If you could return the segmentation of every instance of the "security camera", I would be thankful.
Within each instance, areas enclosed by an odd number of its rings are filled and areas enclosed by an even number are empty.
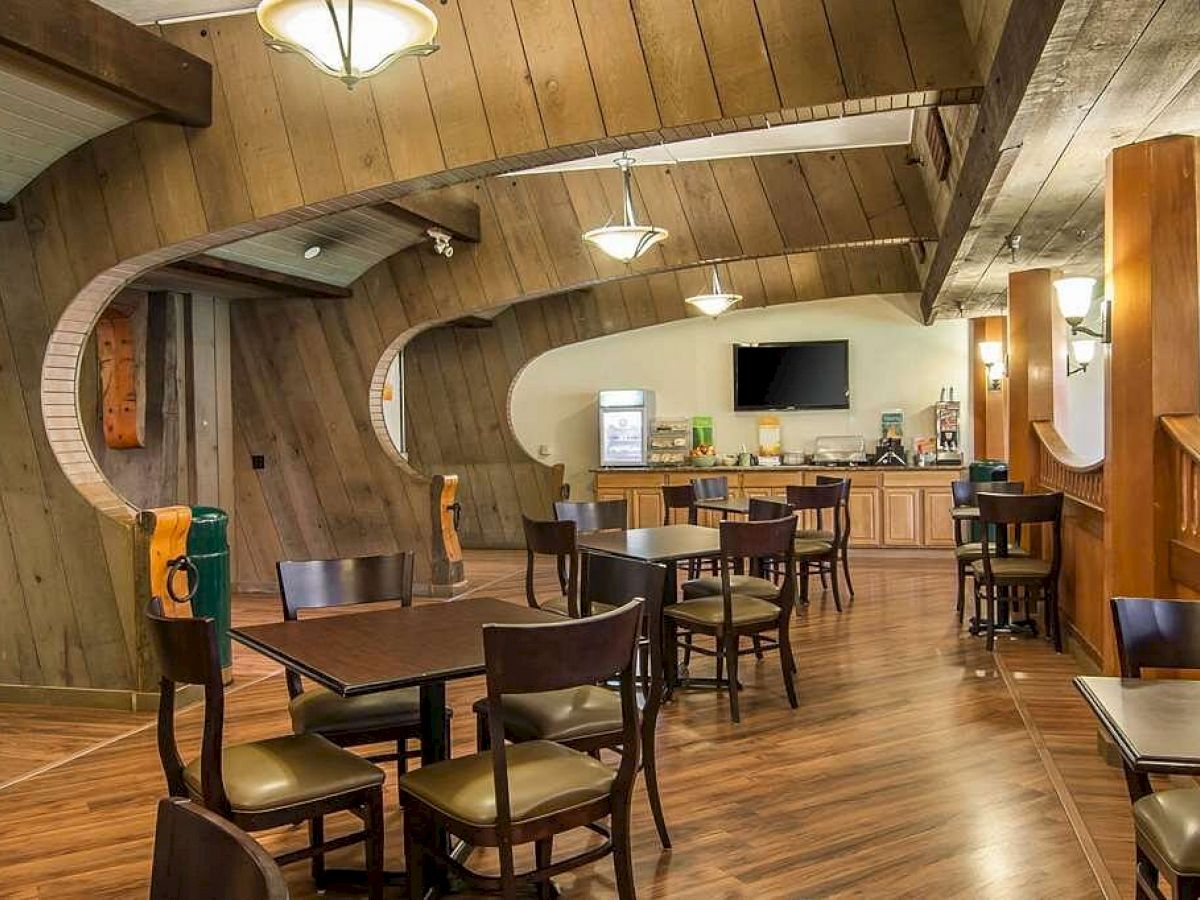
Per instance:
[[[454,250],[451,244],[452,235],[440,229],[435,228],[427,229],[427,235],[433,242],[433,250],[438,254],[449,260],[453,255]]]

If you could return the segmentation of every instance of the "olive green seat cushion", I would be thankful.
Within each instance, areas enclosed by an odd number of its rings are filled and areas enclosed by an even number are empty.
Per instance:
[[[558,813],[601,799],[609,794],[616,772],[594,758],[556,743],[541,740],[511,745],[506,748],[507,770],[511,816],[514,824]],[[492,756],[490,751],[431,764],[400,777],[400,791],[450,817],[480,827],[495,826],[497,816]]]
[[[1132,804],[1135,827],[1140,839],[1155,849],[1179,874],[1200,875],[1200,789],[1184,788],[1151,793]]]
[[[408,688],[377,692],[353,697],[343,697],[325,688],[309,687],[291,701],[289,709],[294,731],[299,734],[308,733],[331,733],[365,731],[390,727],[401,727],[419,724],[419,688]]]
[[[713,627],[722,624],[724,619],[724,600],[720,595],[702,598],[688,599],[664,607],[663,614],[681,623]],[[743,594],[732,594],[731,600],[732,624],[736,626],[772,622],[778,619],[781,611],[779,606],[769,601]]]
[[[962,561],[975,561],[981,559],[983,551],[981,542],[969,542],[956,547],[955,552],[956,558]],[[1027,557],[1029,552],[1019,547],[1011,547],[1008,552],[1010,557]],[[989,545],[989,550],[994,560],[996,557],[995,543]]]
[[[337,796],[380,785],[384,780],[384,771],[351,751],[343,750],[319,735],[306,734],[285,736],[225,747],[222,752],[222,780],[231,808],[238,813],[261,813]],[[197,799],[202,798],[201,763],[198,758],[185,767],[183,778],[188,789]]]
[[[559,690],[503,696],[502,706],[505,734],[513,741],[545,740],[564,742],[621,731],[623,724],[620,697],[616,692],[597,686],[588,685]],[[473,706],[477,714],[487,714],[487,700],[483,698]]]
[[[748,575],[730,575],[731,592],[768,600],[778,598],[780,588],[770,580]],[[682,587],[683,598],[692,599],[722,594],[722,581],[720,576],[708,576],[685,582]]]
[[[1011,557],[1000,559],[991,559],[992,574],[999,580],[1035,580],[1047,578],[1051,571],[1051,563],[1044,560],[1025,557]],[[984,563],[979,561],[972,564],[972,574],[975,579],[981,581],[985,579]]]
[[[825,556],[832,552],[832,545],[829,541],[812,539],[806,539],[796,538],[794,545],[794,554],[797,559]]]
[[[558,596],[539,604],[542,610],[566,617],[570,616],[569,608],[567,598],[562,596]],[[592,602],[591,607],[592,615],[611,611],[617,607],[611,605],[598,602]],[[582,610],[582,604],[578,607]]]

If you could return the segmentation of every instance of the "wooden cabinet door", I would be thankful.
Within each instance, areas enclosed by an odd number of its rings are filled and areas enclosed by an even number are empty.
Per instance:
[[[595,495],[597,501],[625,500],[627,503],[627,527],[634,527],[633,523],[634,519],[634,505],[629,491],[624,489],[608,488],[596,488]]]
[[[953,502],[952,494],[949,489],[933,488],[923,490],[923,545],[930,547],[951,547],[955,545],[953,521],[950,512]]]
[[[879,547],[881,543],[880,536],[880,490],[874,487],[860,488],[851,488],[848,504],[851,523],[851,529],[849,543],[850,547]]]
[[[631,490],[630,507],[632,522],[630,527],[639,528],[657,527],[663,524],[664,507],[660,488],[656,486],[652,488],[635,488]]]
[[[909,547],[916,547],[920,545],[921,539],[920,526],[921,522],[920,489],[913,487],[885,488],[883,498],[884,505],[883,516],[883,541],[886,546]]]

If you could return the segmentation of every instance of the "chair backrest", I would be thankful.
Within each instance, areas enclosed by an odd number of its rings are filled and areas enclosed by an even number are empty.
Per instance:
[[[1170,599],[1114,598],[1111,603],[1122,677],[1139,678],[1143,668],[1185,669],[1200,669],[1200,602]]]
[[[534,608],[540,608],[535,589],[535,555],[555,556],[561,594],[566,598],[572,618],[578,615],[578,557],[576,541],[576,523],[572,521],[541,521],[522,516],[527,554],[525,586],[527,604]]]
[[[1011,494],[1024,494],[1024,482],[1018,481],[977,482],[959,480],[951,483],[952,490],[953,506],[958,507],[976,505],[976,499],[979,492]]]
[[[249,835],[219,816],[190,801],[178,798],[166,798],[159,801],[149,900],[211,900],[215,898],[237,898],[241,900],[287,900],[289,893],[279,867],[267,852]]]
[[[849,502],[852,483],[850,479],[837,476],[817,475],[814,482],[818,485],[840,484],[842,489],[839,507],[841,519],[841,544],[847,545],[851,528]],[[822,527],[822,510],[816,510],[818,528]]]
[[[993,529],[1006,529],[1014,525],[1016,530],[1013,541],[1019,541],[1020,529],[1027,525],[1050,524],[1052,537],[1050,578],[1057,578],[1061,565],[1062,546],[1061,535],[1062,512],[1064,495],[1060,492],[1031,494],[1012,494],[988,492],[980,490],[975,497],[980,511],[980,522],[986,533],[992,533]],[[991,576],[991,560],[996,549],[989,540],[981,544],[983,566],[989,581]]]
[[[748,521],[766,521],[782,519],[792,514],[791,507],[785,502],[753,497],[749,499]]]
[[[664,509],[663,526],[671,525],[671,510],[687,510],[687,518],[688,524],[697,524],[697,512],[694,506],[696,496],[694,487],[692,483],[677,485],[661,485]]]
[[[743,560],[751,560],[751,574],[761,574],[764,564],[769,562],[783,569],[784,579],[775,602],[783,609],[783,626],[785,628],[795,601],[796,583],[794,556],[794,542],[799,519],[790,513],[780,519],[755,521],[722,521],[719,526],[722,591],[724,607],[724,620],[727,626],[732,623],[732,598],[731,577]]]
[[[511,844],[502,837],[511,834],[512,827],[507,774],[503,705],[504,695],[549,691],[599,683],[615,677],[619,679],[622,714],[621,760],[613,788],[613,796],[627,797],[634,781],[639,755],[639,720],[634,685],[634,662],[641,629],[643,602],[637,599],[611,612],[587,618],[542,625],[484,625],[483,636],[498,831],[511,853]]]
[[[695,479],[691,482],[697,500],[712,499],[721,499],[729,496],[728,479],[724,476],[713,476]]]
[[[159,705],[157,723],[157,745],[171,796],[186,797],[188,793],[183,777],[184,765],[178,750],[174,716],[177,685],[199,685],[204,687],[205,707],[201,750],[202,798],[205,806],[219,814],[228,814],[229,809],[223,786],[221,752],[223,735],[224,691],[215,622],[212,618],[167,617],[163,615],[161,601],[156,596],[148,602],[145,612],[149,634],[161,671]]]
[[[406,607],[412,604],[415,555],[411,550],[397,554],[350,558],[313,560],[285,560],[275,563],[284,618],[289,621],[297,619],[302,609],[321,609],[397,600]],[[303,691],[301,678],[289,669],[285,676],[289,695],[294,698]]]
[[[841,547],[844,543],[846,520],[842,513],[843,508],[847,506],[846,500],[847,482],[841,479],[836,479],[831,483],[808,485],[787,485],[786,490],[787,502],[792,509],[798,512],[806,510],[815,511],[817,528],[823,528],[823,512],[830,509],[833,528],[833,547]]]
[[[603,501],[555,501],[554,506],[555,519],[559,521],[575,521],[577,533],[582,533],[606,530],[625,530],[628,522],[628,508],[626,499]]]

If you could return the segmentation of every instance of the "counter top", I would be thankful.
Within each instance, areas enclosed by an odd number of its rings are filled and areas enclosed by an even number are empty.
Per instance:
[[[747,472],[758,473],[797,471],[906,472],[942,472],[951,473],[962,470],[966,465],[922,466],[889,466],[869,465],[841,466],[810,464],[807,465],[753,466],[713,466],[709,467],[687,466],[597,467],[589,471],[599,474],[681,472],[713,473]]]

